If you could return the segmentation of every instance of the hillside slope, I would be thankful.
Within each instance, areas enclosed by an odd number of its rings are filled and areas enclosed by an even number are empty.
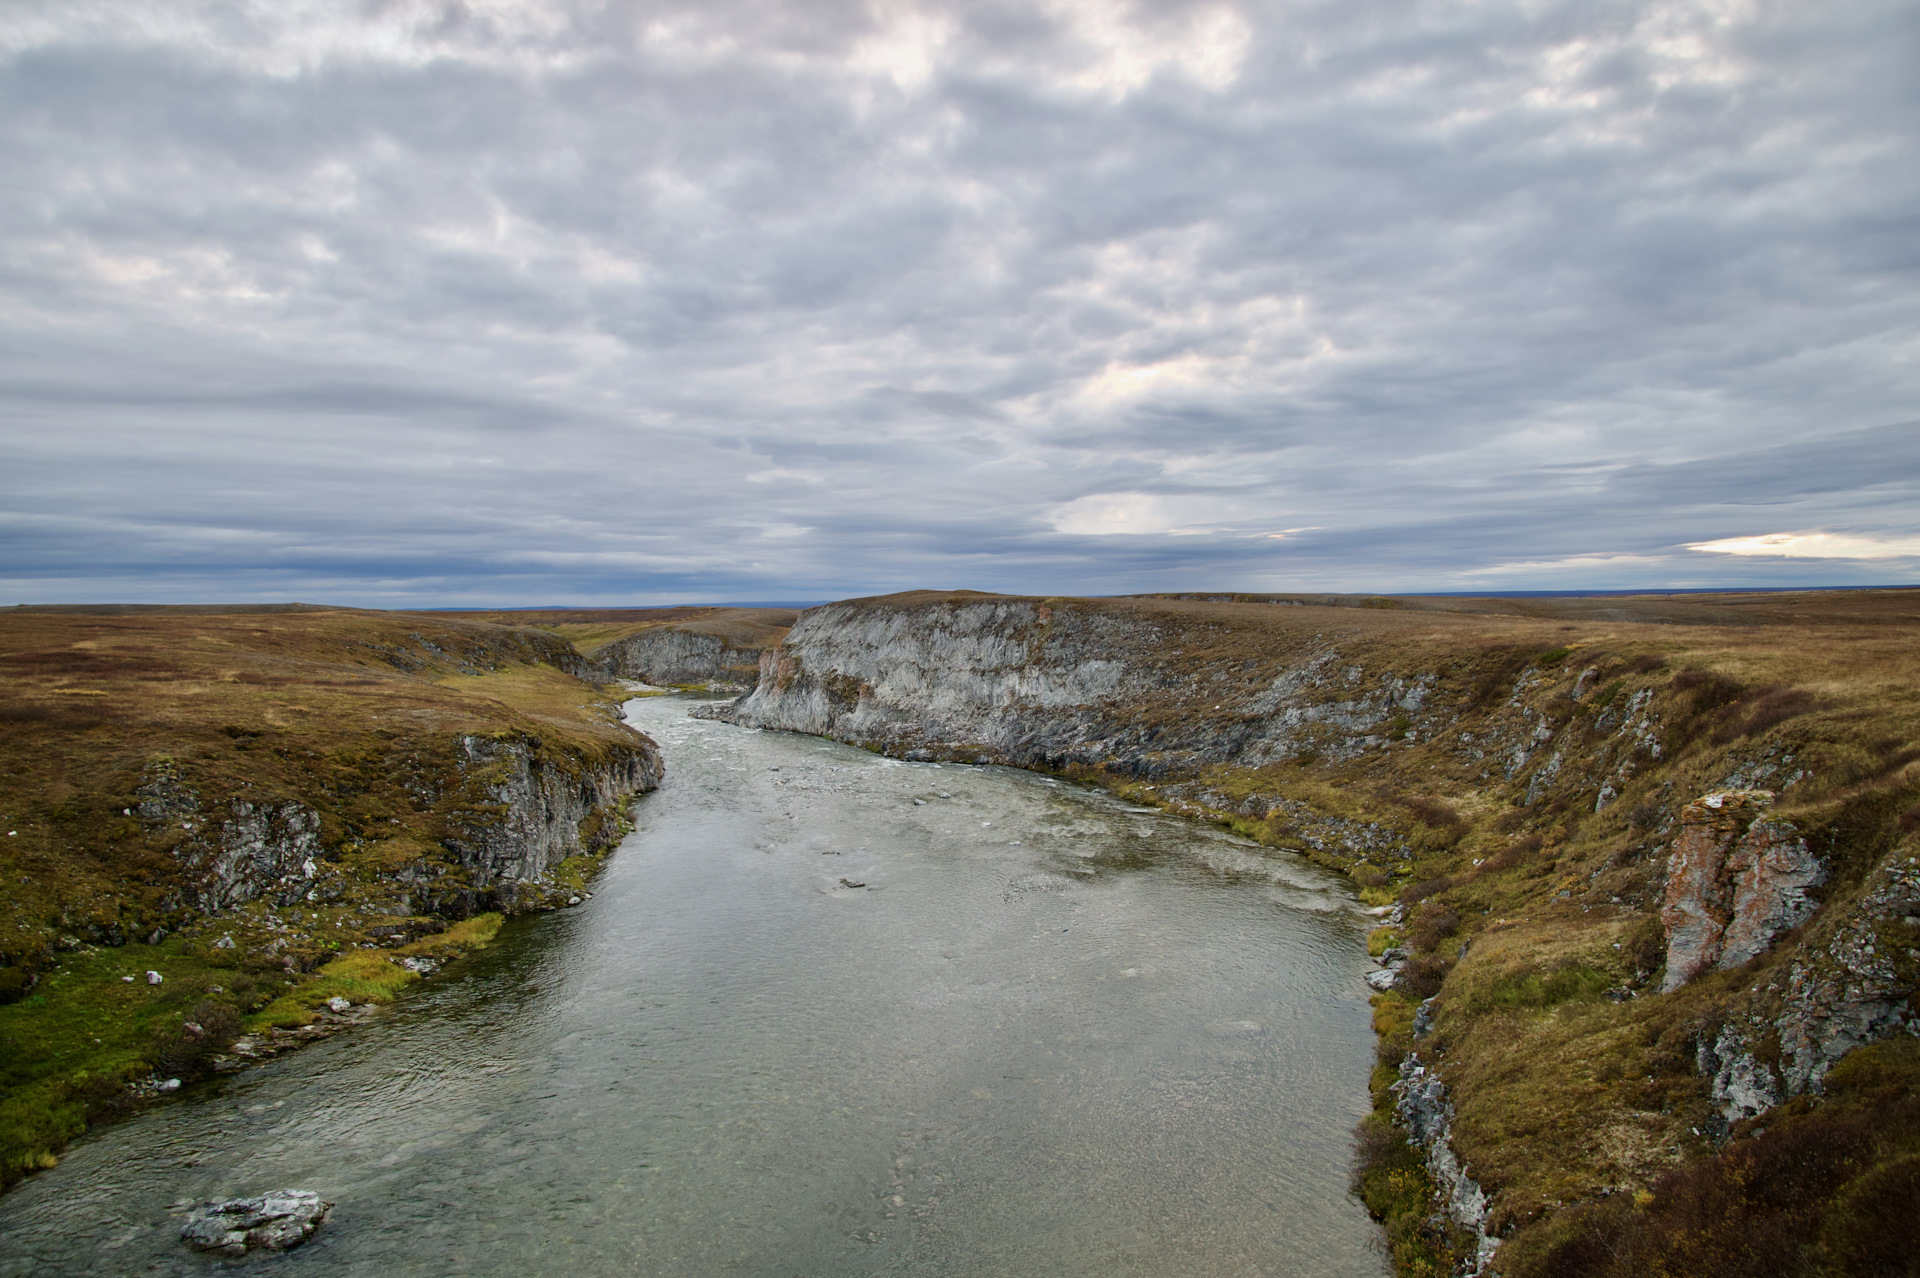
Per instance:
[[[580,676],[596,672],[567,642],[540,631],[448,617],[317,609],[14,609],[0,614],[0,871],[7,885],[0,915],[0,1184],[40,1165],[93,1114],[123,1105],[151,1071],[190,1076],[236,1049],[316,1020],[322,999],[376,1000],[497,924],[497,916],[567,901],[581,890],[581,873],[623,830],[625,800],[656,786],[663,766],[656,745],[619,722],[614,700]]]
[[[502,611],[471,615],[506,624],[538,628],[566,639],[606,677],[636,680],[658,686],[699,688],[720,691],[744,691],[754,686],[761,652],[778,643],[799,613],[796,609],[686,606],[660,608]]]
[[[1011,763],[1099,779],[1142,800],[1222,822],[1346,872],[1386,916],[1374,939],[1381,1060],[1356,1188],[1387,1224],[1400,1272],[1874,1274],[1920,1219],[1915,996],[1920,952],[1920,591],[1525,602],[1525,609],[1450,601],[1444,610],[1376,600],[1035,599],[925,592],[812,608],[763,659],[757,688],[717,715],[738,724],[814,732],[907,758]]]

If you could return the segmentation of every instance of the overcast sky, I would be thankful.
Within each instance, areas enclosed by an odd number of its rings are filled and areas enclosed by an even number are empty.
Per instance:
[[[406,0],[7,0],[0,21],[0,602],[296,599],[400,606],[819,599],[923,586],[1088,594],[1174,589],[1507,590],[1920,581],[1920,18],[1913,0],[1050,2]]]

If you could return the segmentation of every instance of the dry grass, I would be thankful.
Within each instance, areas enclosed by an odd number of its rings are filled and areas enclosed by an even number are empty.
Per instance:
[[[693,606],[637,609],[499,611],[458,616],[483,618],[497,623],[543,630],[564,638],[589,657],[610,643],[650,629],[664,627],[720,637],[730,648],[755,649],[776,645],[798,617],[798,610],[782,608],[733,608]]]

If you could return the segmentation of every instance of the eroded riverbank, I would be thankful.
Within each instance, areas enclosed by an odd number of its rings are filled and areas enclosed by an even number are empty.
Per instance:
[[[318,1238],[275,1264],[315,1272],[523,1274],[1382,1274],[1373,1227],[1345,1191],[1350,1126],[1365,1110],[1370,1053],[1360,919],[1338,880],[1295,858],[1043,777],[1009,770],[895,762],[830,742],[685,719],[686,700],[656,697],[627,708],[671,760],[666,784],[636,808],[640,822],[579,909],[514,925],[498,944],[358,1031],[228,1080],[77,1144],[63,1165],[0,1201],[0,1273],[197,1273],[211,1265],[178,1249],[169,1212],[182,1202],[298,1184],[340,1204]]]

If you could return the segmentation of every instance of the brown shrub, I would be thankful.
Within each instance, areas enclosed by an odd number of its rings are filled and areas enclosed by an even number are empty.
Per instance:
[[[1414,1000],[1424,1000],[1438,993],[1449,969],[1444,959],[1431,953],[1416,956],[1408,961],[1401,971],[1396,987]]]
[[[1790,718],[1824,708],[1826,704],[1803,689],[1781,686],[1760,689],[1749,701],[1733,703],[1723,708],[1719,717],[1721,721],[1712,736],[1713,743],[1724,745],[1742,736],[1757,735]]]
[[[1400,799],[1401,806],[1422,823],[1440,829],[1457,829],[1465,827],[1462,818],[1445,801],[1419,796]]]
[[[1427,952],[1436,949],[1441,941],[1456,934],[1461,920],[1458,913],[1438,901],[1430,901],[1416,912],[1407,930],[1409,945],[1417,952]]]
[[[1509,870],[1523,864],[1542,848],[1544,842],[1539,835],[1531,835],[1513,842],[1482,862],[1482,872]]]
[[[1628,812],[1627,819],[1629,827],[1638,830],[1650,829],[1658,825],[1663,818],[1664,808],[1657,795],[1647,797],[1634,805]]]
[[[1748,690],[1739,681],[1718,673],[1691,667],[1678,672],[1670,679],[1670,686],[1677,692],[1685,694],[1688,709],[1694,716],[1703,715],[1731,704],[1740,699]]]
[[[1453,879],[1444,875],[1437,878],[1426,880],[1411,884],[1402,889],[1398,897],[1399,903],[1409,906],[1414,905],[1453,886]]]
[[[163,1076],[188,1078],[206,1071],[213,1057],[225,1051],[240,1033],[243,1022],[238,1011],[226,1001],[204,1000],[195,1005],[179,1026],[160,1031],[151,1042],[149,1055],[155,1071]]]
[[[1656,975],[1663,970],[1666,957],[1667,940],[1664,927],[1657,916],[1648,916],[1638,921],[1622,942],[1622,958],[1633,972]]]

